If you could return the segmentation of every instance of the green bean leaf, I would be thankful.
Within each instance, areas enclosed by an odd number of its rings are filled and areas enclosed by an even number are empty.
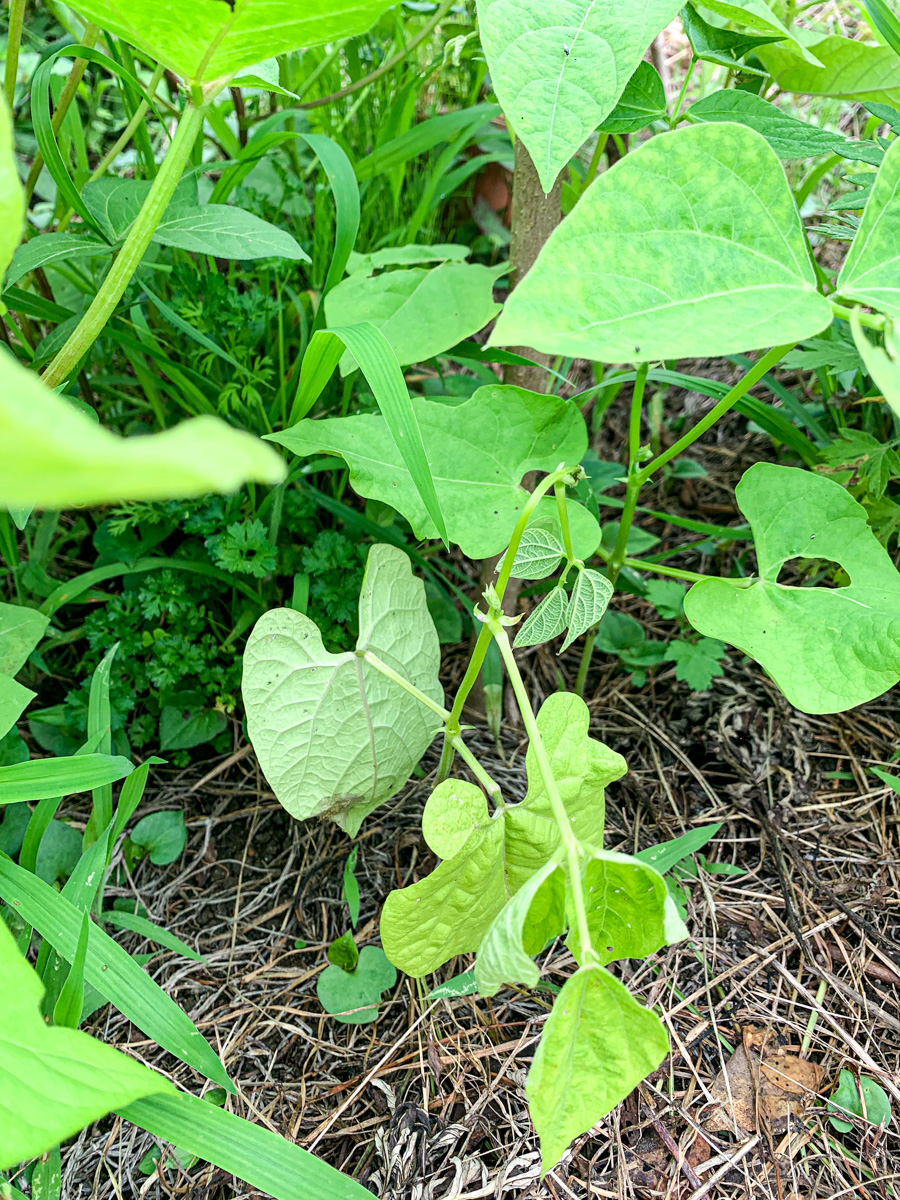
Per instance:
[[[838,291],[844,296],[877,309],[894,318],[900,318],[900,144],[895,141],[885,156],[864,211],[861,224],[842,267],[837,283]]]

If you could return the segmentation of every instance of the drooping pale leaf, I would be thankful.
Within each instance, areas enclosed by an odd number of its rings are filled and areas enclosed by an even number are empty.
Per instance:
[[[150,56],[186,80],[199,83],[212,80],[286,52],[348,37],[366,31],[389,5],[389,0],[304,0],[301,5],[292,0],[234,0],[233,4],[220,0],[170,0],[163,6],[148,0],[79,0],[78,11],[106,30],[145,50]]]
[[[533,988],[539,981],[540,972],[524,946],[524,929],[531,906],[541,888],[545,885],[552,887],[550,877],[559,871],[558,854],[531,877],[505,905],[490,926],[478,950],[475,969],[478,993],[484,996],[492,996],[506,983],[518,982]]]
[[[679,920],[673,927],[668,910],[668,890],[662,875],[652,867],[633,856],[595,849],[583,868],[582,889],[592,946],[603,964],[622,959],[646,957],[662,947],[687,937],[687,931]],[[576,932],[572,899],[567,897],[570,931],[568,943],[577,962],[582,961]]]
[[[704,635],[730,643],[756,659],[796,707],[811,714],[844,711],[884,693],[900,679],[900,574],[866,522],[866,511],[837,482],[807,471],[762,463],[749,468],[736,489],[738,504],[750,523],[755,539],[759,578],[742,580],[708,579],[694,585],[685,599],[685,612],[692,625]],[[851,579],[847,587],[793,587],[777,582],[784,563],[793,558],[824,559],[840,565]]]
[[[716,355],[761,348],[815,335],[831,323],[830,305],[818,292],[806,238],[783,168],[763,136],[736,124],[700,124],[653,138],[600,176],[549,238],[530,273],[517,285],[495,327],[489,345],[527,344],[545,352],[615,362]]]
[[[24,665],[28,657],[38,644],[48,625],[50,618],[36,609],[24,606],[0,603],[0,674],[14,676]]]
[[[900,105],[900,76],[897,69],[897,57],[889,47],[872,45],[845,37],[837,35],[808,40],[809,49],[822,65],[816,66],[798,56],[795,46],[783,43],[762,47],[756,52],[777,85],[784,91],[805,94],[830,96],[850,102],[871,102],[894,106]]]
[[[608,578],[596,571],[589,569],[580,571],[574,585],[567,614],[568,632],[559,653],[564,652],[574,641],[593,626],[599,623],[606,611],[614,589]]]
[[[37,377],[5,352],[0,352],[0,506],[25,505],[53,508],[131,500],[147,500],[201,495],[211,491],[232,492],[249,479],[276,485],[285,474],[284,462],[274,450],[252,435],[233,429],[217,418],[202,415],[156,435],[121,438],[102,428],[43,385]]]
[[[368,322],[379,328],[391,345],[401,366],[423,361],[451,348],[484,328],[499,312],[501,306],[493,300],[493,287],[498,277],[508,270],[507,264],[492,268],[464,262],[448,261],[433,269],[415,268],[385,272],[378,275],[352,274],[329,292],[325,300],[326,321],[330,329]],[[341,360],[341,371],[344,376],[358,365],[349,351]]]
[[[427,802],[422,829],[439,832],[432,850],[455,850],[433,873],[418,883],[390,894],[381,913],[381,938],[386,954],[397,967],[416,978],[433,971],[453,956],[477,950],[489,928],[506,903],[559,850],[560,836],[539,772],[535,750],[530,746],[525,758],[529,786],[524,800],[490,816],[484,796],[476,787],[456,781],[441,785]],[[571,825],[578,838],[595,846],[602,843],[606,786],[623,775],[627,767],[620,756],[588,736],[589,712],[583,701],[572,693],[555,693],[547,699],[536,717]],[[466,823],[474,825],[466,841],[458,848]]]
[[[815,54],[800,43],[781,21],[766,0],[702,0],[703,7],[738,24],[743,27],[760,33],[777,35],[790,42],[792,52],[812,64],[818,65]]]
[[[522,535],[511,569],[511,577],[528,580],[537,580],[545,578],[552,574],[558,569],[565,554],[565,550],[558,523],[554,524],[543,521],[531,521]]]
[[[894,318],[900,318],[900,149],[896,140],[885,156],[864,211],[860,227],[854,239],[837,281],[838,292],[843,296],[873,307]]]
[[[5,675],[0,675],[0,738],[4,737],[15,724],[36,693],[32,691]]]
[[[354,970],[348,971],[339,966],[331,965],[324,970],[317,981],[317,995],[325,1010],[342,1024],[356,1024],[369,1023],[377,1019],[379,1002],[383,993],[395,985],[397,972],[380,947],[366,946],[359,953],[357,964]]]
[[[38,977],[20,953],[6,924],[0,919],[0,1086],[0,1169],[9,1168],[42,1154],[115,1108],[154,1093],[174,1093],[175,1089],[163,1076],[149,1070],[117,1050],[73,1029],[47,1027],[39,1011],[44,989]]]
[[[568,595],[562,587],[554,587],[519,628],[514,641],[515,648],[520,648],[543,644],[561,634],[566,628],[569,606]]]
[[[533,159],[545,192],[549,193],[560,171],[616,105],[654,36],[674,18],[681,6],[678,0],[643,0],[638,4],[612,4],[589,0],[477,0],[480,32],[495,92],[516,135],[521,138]]]
[[[553,471],[562,463],[577,464],[588,446],[585,423],[577,407],[571,401],[501,385],[480,387],[463,405],[417,399],[414,409],[449,537],[469,558],[482,559],[499,553],[508,543],[528,496],[519,484],[528,470]],[[382,416],[359,416],[303,421],[270,437],[298,455],[339,454],[348,462],[351,486],[361,495],[388,503],[408,520],[418,538],[434,538],[437,533]],[[567,501],[575,551],[581,559],[589,558],[599,543],[599,527],[582,505]],[[555,500],[547,497],[537,512],[555,521]]]
[[[225,259],[246,260],[275,257],[298,261],[311,261],[307,254],[288,231],[272,224],[241,208],[222,204],[208,204],[189,207],[171,207],[154,233],[153,240],[160,244]]]
[[[545,1025],[527,1080],[528,1105],[541,1143],[542,1166],[545,1173],[557,1163],[572,1140],[588,1130],[625,1098],[646,1076],[657,1068],[668,1052],[668,1039],[658,1016],[637,1003],[625,987],[602,967],[581,967],[565,984]]]
[[[667,103],[664,84],[658,73],[650,63],[642,60],[628,82],[616,106],[601,122],[600,133],[624,135],[642,130],[657,120],[666,117]]]
[[[368,650],[437,703],[444,699],[438,678],[439,642],[427,606],[423,584],[413,575],[408,556],[395,546],[375,545],[370,550],[359,602],[359,635],[356,652],[333,654],[324,649],[319,629],[308,617],[291,609],[270,610],[256,623],[244,655],[242,691],[247,713],[248,732],[262,768],[279,801],[296,818],[328,815],[353,836],[367,814],[401,788],[438,730],[439,721],[431,711],[360,657]]]
[[[857,313],[850,317],[855,343],[868,373],[896,415],[900,418],[900,329],[892,322],[888,322],[885,329],[883,347],[875,346],[868,338],[863,329]]]
[[[716,91],[693,105],[688,111],[691,119],[703,122],[734,122],[755,130],[765,138],[781,160],[786,161],[838,152],[847,145],[847,139],[841,135],[817,127],[792,116],[755,94],[734,89]]]
[[[16,165],[12,127],[6,98],[0,97],[0,282],[12,259],[22,233],[25,216],[25,197]]]

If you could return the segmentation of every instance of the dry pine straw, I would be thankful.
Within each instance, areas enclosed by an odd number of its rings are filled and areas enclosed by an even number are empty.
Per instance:
[[[401,978],[373,1026],[343,1027],[323,1014],[314,992],[328,942],[349,927],[340,876],[351,842],[331,823],[295,823],[282,812],[247,753],[203,783],[197,770],[171,776],[151,797],[150,808],[186,807],[191,834],[184,858],[165,871],[143,863],[119,894],[138,896],[154,918],[206,955],[205,965],[161,952],[148,969],[215,1045],[240,1092],[232,1110],[299,1141],[385,1198],[656,1196],[887,1196],[900,1183],[900,1143],[896,1123],[881,1135],[834,1133],[813,1096],[777,1128],[760,1104],[754,1129],[710,1133],[716,1077],[749,1030],[777,1051],[798,1054],[813,1013],[816,1019],[803,1057],[819,1065],[825,1096],[842,1068],[877,1078],[900,1104],[900,898],[897,844],[898,797],[865,770],[888,762],[900,735],[891,697],[838,717],[803,717],[754,669],[736,656],[707,694],[691,696],[668,669],[657,673],[652,699],[601,658],[592,677],[592,733],[626,754],[631,772],[609,794],[607,846],[629,851],[715,820],[725,823],[708,855],[746,868],[744,876],[705,875],[690,886],[690,942],[613,968],[638,996],[665,1016],[673,1052],[659,1072],[573,1147],[543,1184],[522,1087],[552,994],[507,988],[496,996],[423,1003],[412,980]],[[88,1130],[63,1152],[65,1197],[245,1196],[257,1194],[202,1164],[186,1173],[168,1158],[160,1175],[142,1176],[137,1165],[154,1143],[150,1136],[110,1118]],[[378,911],[389,890],[421,877],[434,867],[418,825],[436,759],[430,752],[424,777],[370,819],[359,838],[360,944],[376,939]],[[196,1092],[204,1085],[109,1008],[98,1014],[92,1030]],[[486,733],[471,739],[509,795],[523,794],[525,744],[512,732],[504,738],[504,764]],[[557,660],[544,650],[523,658],[537,698],[553,689]],[[542,980],[559,986],[574,968],[561,942],[542,956]],[[465,958],[445,967],[443,979],[470,965]]]

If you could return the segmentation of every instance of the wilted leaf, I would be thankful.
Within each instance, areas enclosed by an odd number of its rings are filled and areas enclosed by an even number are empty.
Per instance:
[[[539,891],[545,886],[549,892],[564,893],[564,877],[559,868],[559,854],[531,877],[505,905],[492,923],[479,947],[475,970],[478,994],[491,997],[506,983],[519,982],[528,987],[534,987],[539,981],[539,970],[525,948],[526,925],[531,907]],[[555,932],[562,930],[564,915],[560,904],[560,922]]]

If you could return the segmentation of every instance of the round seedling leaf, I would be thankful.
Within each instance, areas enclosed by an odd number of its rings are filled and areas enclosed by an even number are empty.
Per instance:
[[[186,844],[187,834],[183,810],[151,813],[137,822],[130,835],[130,841],[147,852],[152,863],[159,866],[167,865],[176,860],[182,853]]]
[[[397,972],[380,947],[366,946],[360,952],[356,970],[348,971],[336,965],[329,965],[319,977],[316,988],[318,997],[326,1011],[343,1024],[359,1024],[372,1022],[377,1019],[379,1002],[384,992],[393,987],[397,978]]]

